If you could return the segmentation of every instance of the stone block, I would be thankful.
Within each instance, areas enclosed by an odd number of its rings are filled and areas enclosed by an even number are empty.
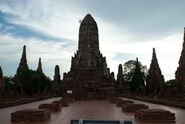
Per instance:
[[[110,103],[115,103],[123,99],[118,98],[114,98],[110,100]]]
[[[135,114],[135,119],[144,123],[175,123],[175,114],[170,112],[171,111],[168,111],[160,109],[140,109],[136,111]]]
[[[45,109],[22,109],[24,110],[20,110],[13,113],[11,113],[11,122],[43,122],[49,120],[50,116],[50,111]]]
[[[134,112],[139,109],[148,109],[149,107],[143,104],[139,104],[129,103],[125,103],[127,104],[122,104],[122,110],[126,112]]]
[[[124,104],[129,103],[135,103],[133,101],[127,100],[118,100],[116,103],[116,105],[120,107],[121,106]]]
[[[51,111],[52,112],[56,111],[60,111],[62,106],[60,105],[62,104],[56,103],[52,103],[50,104],[41,104],[39,107],[39,109],[46,109]]]
[[[68,107],[69,105],[69,103],[67,101],[63,100],[58,100],[60,101],[55,101],[51,103],[57,103],[61,105],[63,107]]]
[[[66,97],[63,99],[60,100],[64,100],[68,102],[69,103],[73,103],[74,101],[74,99],[70,97]]]

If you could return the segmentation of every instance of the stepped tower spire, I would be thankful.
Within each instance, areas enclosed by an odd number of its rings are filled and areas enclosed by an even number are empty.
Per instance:
[[[61,82],[60,73],[60,69],[58,65],[57,66],[56,64],[55,69],[54,82],[59,84]]]
[[[3,82],[3,73],[0,65],[0,86],[2,86]]]
[[[99,44],[98,27],[96,22],[93,17],[89,14],[87,14],[82,21],[80,25],[79,31],[79,35],[78,48],[77,53],[72,58],[71,63],[71,67],[70,72],[66,73],[64,77],[63,81],[66,85],[66,89],[74,91],[73,94],[76,97],[84,97],[82,98],[101,96],[111,93],[112,87],[110,87],[111,85],[112,78],[110,74],[110,70],[107,66],[106,59],[100,52],[99,48]]]
[[[17,70],[17,74],[19,74],[21,70],[21,69],[26,68],[24,69],[29,69],[27,62],[26,53],[26,45],[23,46],[23,51],[22,56],[20,61],[19,66]]]
[[[164,82],[164,78],[161,72],[158,62],[155,50],[155,48],[153,48],[153,51],[152,58],[149,70],[149,74],[147,78],[146,87],[146,94],[148,95],[157,94],[161,94],[163,92],[164,84],[165,80]]]
[[[43,73],[42,67],[41,58],[39,58],[38,66],[37,71],[40,71],[38,72]]]
[[[184,35],[183,42],[183,46],[181,54],[179,61],[179,67],[177,69],[175,74],[176,82],[175,86],[177,90],[181,92],[181,93],[185,91],[185,26],[184,28]]]

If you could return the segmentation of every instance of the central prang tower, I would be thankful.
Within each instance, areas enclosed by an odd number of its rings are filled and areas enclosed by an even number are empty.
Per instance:
[[[112,94],[113,89],[111,85],[111,79],[110,70],[111,69],[107,68],[106,57],[103,57],[99,49],[99,43],[98,28],[96,22],[90,14],[89,14],[85,16],[86,17],[82,20],[79,31],[79,36],[78,49],[76,54],[72,58],[70,71],[66,74],[65,75],[63,81],[67,90],[72,90],[72,94],[76,97],[81,98],[94,98],[105,97],[111,94]]]
[[[73,57],[72,56],[71,71],[84,70],[98,70],[102,73],[104,73],[107,75],[111,74],[110,73],[106,63],[106,58],[101,55],[99,48],[98,28],[96,23],[92,16],[89,14],[85,16],[85,17],[81,23],[79,31],[79,41],[77,54]]]

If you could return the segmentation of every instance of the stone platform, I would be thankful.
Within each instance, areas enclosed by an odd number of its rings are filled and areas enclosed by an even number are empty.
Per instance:
[[[110,103],[118,103],[116,102],[123,100],[119,98],[112,98],[111,100],[110,98]]]
[[[175,123],[175,114],[165,110],[159,109],[139,109],[141,110],[137,110],[135,113],[135,119],[141,122],[146,123]]]
[[[60,100],[58,101],[54,101],[51,103],[56,103],[61,104],[62,107],[68,107],[69,105],[68,101],[64,100]]]
[[[60,100],[61,101],[65,101],[69,103],[73,103],[74,101],[74,99],[69,97],[67,97]]]
[[[129,100],[118,100],[116,103],[117,106],[119,107],[123,105],[124,104],[131,103],[135,103],[133,101]]]
[[[139,104],[129,103],[125,103],[127,104],[122,104],[122,110],[126,112],[134,112],[139,109],[148,109],[149,107],[143,104]]]
[[[72,119],[76,119],[103,120],[132,120],[133,124],[147,124],[145,123],[137,120],[134,117],[134,113],[126,112],[122,111],[122,107],[118,107],[114,104],[110,104],[109,101],[97,101],[93,100],[89,101],[76,101],[68,107],[63,107],[61,112],[57,112],[51,113],[51,117],[48,121],[44,122],[36,122],[32,123],[24,122],[17,123],[11,122],[11,113],[13,113],[19,110],[27,108],[34,109],[38,107],[40,105],[46,103],[51,103],[51,102],[59,100],[59,98],[57,99],[53,98],[53,99],[44,100],[22,105],[11,107],[0,109],[0,124],[70,124],[70,120]],[[169,110],[174,113],[175,113],[176,119],[176,124],[185,124],[185,119],[184,117],[185,113],[184,109],[174,107],[170,107],[161,105],[138,101],[132,99],[131,101],[134,101],[134,103],[141,103],[146,105],[153,109],[159,108],[160,109]],[[159,123],[162,124],[172,124],[170,123]],[[147,123],[148,124],[157,124],[155,123]]]
[[[49,110],[41,109],[23,109],[18,111],[17,111],[13,113],[11,113],[11,122],[43,122],[49,120],[50,116],[50,112]]]
[[[60,105],[62,104],[56,103],[52,103],[50,104],[41,104],[39,107],[39,109],[46,109],[51,111],[52,112],[56,111],[60,111],[62,106]]]

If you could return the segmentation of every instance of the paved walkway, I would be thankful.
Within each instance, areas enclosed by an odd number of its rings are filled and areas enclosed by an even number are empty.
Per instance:
[[[139,122],[137,122],[134,118],[134,114],[132,113],[123,112],[119,106],[118,108],[115,104],[111,104],[107,101],[74,101],[76,102],[70,104],[69,107],[63,107],[61,112],[52,113],[51,115],[51,119],[47,122],[43,124],[70,124],[70,120],[73,119],[98,119],[103,120],[101,119],[108,120],[132,120],[133,122],[133,124],[143,124]],[[17,106],[1,109],[0,110],[0,124],[11,124],[10,119],[10,113],[16,111],[20,109],[27,108],[38,108],[38,104],[39,105],[43,103],[49,103],[57,99],[58,98],[52,98],[54,99],[50,99],[32,103]],[[166,110],[170,110],[172,112],[176,113],[176,116],[177,120],[176,124],[185,124],[185,110],[183,109],[173,107],[169,107],[161,105],[158,105],[150,103],[143,102],[135,100],[132,100],[136,103],[143,103],[147,105],[149,105],[150,108],[161,108]],[[37,123],[40,124],[42,123]]]

